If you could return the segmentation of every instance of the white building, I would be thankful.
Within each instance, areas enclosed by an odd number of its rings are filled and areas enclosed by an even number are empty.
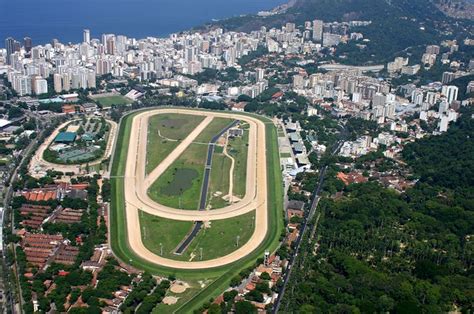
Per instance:
[[[442,88],[442,94],[447,98],[447,102],[450,104],[455,100],[457,100],[458,96],[458,87],[457,87],[453,85],[444,85]]]
[[[32,79],[33,85],[32,83],[33,92],[37,95],[46,94],[48,91],[48,86],[47,81],[39,76],[37,76]]]

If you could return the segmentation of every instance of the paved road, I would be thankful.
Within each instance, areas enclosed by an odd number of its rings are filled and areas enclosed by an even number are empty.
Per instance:
[[[195,222],[191,231],[181,243],[177,249],[176,248],[175,254],[180,255],[184,252],[184,251],[189,245],[192,241],[197,235],[201,229],[203,225],[203,223],[202,221],[198,221],[196,222]]]
[[[234,121],[223,129],[216,135],[213,137],[209,143],[208,148],[207,156],[205,164],[205,168],[203,181],[201,189],[201,193],[199,206],[199,210],[202,211],[206,209],[206,205],[207,201],[210,173],[212,168],[212,159],[214,152],[215,148],[215,144],[220,137],[231,128],[236,125],[240,121]],[[179,246],[175,252],[177,254],[182,254],[188,246],[197,235],[202,227],[203,223],[202,221],[196,221],[191,231],[184,240]]]
[[[160,108],[139,113],[133,117],[124,178],[124,194],[126,205],[126,212],[127,232],[129,244],[133,251],[143,259],[156,264],[174,268],[189,269],[201,269],[217,267],[231,263],[246,256],[255,250],[265,238],[268,226],[267,203],[267,179],[266,166],[265,123],[253,117],[241,115],[229,112],[216,112],[187,109]],[[249,144],[248,148],[246,194],[240,202],[232,204],[224,208],[209,211],[185,210],[168,207],[157,203],[151,200],[147,193],[149,186],[177,159],[214,117],[228,118],[246,121],[249,125]],[[255,230],[248,242],[233,252],[225,256],[211,260],[190,262],[182,261],[176,261],[158,256],[146,248],[142,242],[139,218],[139,210],[161,217],[175,220],[188,221],[206,221],[231,218],[256,210]],[[202,123],[186,137],[170,155],[166,158],[147,177],[145,173],[148,120],[151,116],[166,113],[176,113],[206,116]]]
[[[205,169],[203,182],[202,186],[200,199],[199,210],[205,210],[206,208],[208,190],[210,175],[212,164],[213,155],[215,148],[215,144],[219,138],[231,128],[238,124],[239,120],[234,121],[223,129],[216,135],[212,138],[210,142],[209,142]]]
[[[9,179],[8,187],[5,193],[4,202],[3,204],[4,208],[2,212],[1,223],[2,232],[5,218],[5,211],[10,208],[10,204],[13,194],[13,186],[17,179],[18,175],[18,171],[26,162],[29,156],[34,148],[37,144],[37,140],[35,139],[26,147],[22,153],[22,158],[19,164],[13,171]],[[14,292],[10,291],[5,291],[5,297],[9,302],[9,307],[14,314],[16,312],[14,302]],[[18,288],[19,294],[18,296],[19,300],[19,304],[20,310],[23,303],[24,303],[18,276],[16,276],[16,284]],[[10,221],[13,235],[14,229],[14,223],[13,218],[14,216],[11,208],[8,214],[11,218]],[[2,247],[3,259],[5,260],[6,251],[4,247],[3,236],[3,232],[1,242]],[[41,138],[43,135],[43,131],[39,131],[37,138]],[[16,255],[16,249],[14,252],[15,260],[17,260]],[[12,283],[8,283],[11,285]]]
[[[313,192],[313,197],[311,203],[309,212],[305,216],[303,223],[301,224],[300,233],[295,243],[295,247],[294,252],[291,256],[288,265],[287,270],[284,275],[283,280],[283,285],[275,302],[273,306],[272,313],[278,313],[281,305],[281,302],[285,293],[287,285],[291,276],[291,273],[300,249],[301,244],[306,232],[309,228],[309,224],[314,217],[320,198],[320,194],[325,178],[325,174],[327,170],[327,166],[323,166],[320,170],[319,180],[318,184]],[[336,148],[330,153],[333,155],[338,152],[343,142],[341,141],[337,143]],[[313,235],[317,225],[315,223],[310,231]]]

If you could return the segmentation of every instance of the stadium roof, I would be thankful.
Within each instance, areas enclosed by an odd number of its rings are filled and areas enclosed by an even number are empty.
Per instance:
[[[76,137],[76,133],[74,132],[60,132],[56,137],[54,141],[58,143],[73,143]]]

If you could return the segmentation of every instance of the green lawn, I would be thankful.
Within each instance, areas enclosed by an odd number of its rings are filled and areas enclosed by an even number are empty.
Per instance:
[[[276,129],[269,119],[257,115],[253,115],[266,123],[266,142],[268,155],[267,164],[268,174],[269,226],[266,238],[257,249],[244,258],[229,265],[198,271],[167,268],[147,261],[136,255],[128,243],[125,213],[124,190],[124,182],[122,177],[124,173],[127,157],[131,124],[131,120],[138,112],[127,115],[123,118],[120,126],[116,148],[114,152],[113,161],[111,169],[112,199],[110,210],[110,244],[116,257],[123,261],[128,262],[135,267],[159,275],[174,275],[181,279],[188,281],[195,280],[212,280],[204,288],[191,295],[186,296],[179,301],[179,308],[173,307],[173,312],[186,313],[191,313],[205,302],[223,292],[229,285],[229,280],[243,269],[253,265],[256,259],[262,257],[265,250],[273,251],[278,247],[280,234],[283,229],[283,189],[282,189]]]
[[[195,129],[204,119],[204,116],[180,114],[169,113],[171,114],[160,114],[150,117],[148,129],[147,156],[146,173],[150,173],[154,169],[179,145],[179,141],[187,137],[191,131]]]
[[[232,122],[232,119],[218,118],[214,118],[211,122],[198,136],[194,143],[189,146],[182,154],[149,188],[148,193],[151,199],[161,204],[175,208],[194,210],[198,209],[202,184],[202,180],[204,173],[204,168],[207,155],[207,145],[201,143],[208,143],[215,135]],[[193,170],[195,175],[182,178],[185,182],[176,177],[179,169],[186,169],[189,171]],[[215,191],[220,191],[222,188],[218,185],[214,183]],[[218,163],[220,158],[224,164],[224,159],[218,157],[216,159]],[[174,189],[175,193],[166,193],[166,191],[173,191]],[[215,206],[219,206],[223,202],[218,202]],[[169,131],[168,135],[171,136],[173,132]],[[228,178],[227,180],[227,191],[228,189]],[[231,165],[229,160],[228,165]]]
[[[97,103],[99,103],[103,108],[107,108],[112,106],[113,105],[119,106],[123,105],[127,105],[132,103],[132,100],[120,95],[115,95],[113,96],[98,97],[94,99]]]
[[[209,260],[229,254],[246,243],[250,238],[254,230],[255,213],[251,212],[240,216],[224,220],[210,221],[208,228],[203,227],[196,237],[182,255],[177,255],[173,254],[174,250],[192,228],[193,223],[171,220],[158,217],[140,211],[140,221],[143,241],[145,246],[151,251],[158,255],[162,254],[160,244],[163,244],[163,256],[170,259],[186,261],[193,260],[197,261],[200,260],[200,248],[202,248],[203,256],[203,260]],[[240,236],[237,246],[237,236]]]
[[[163,248],[163,257],[170,258],[176,257],[173,253],[175,249],[191,229],[193,225],[193,222],[187,221],[179,221],[167,219],[152,215],[140,210],[139,214],[142,240],[146,248],[160,256],[161,254],[161,244]]]
[[[229,154],[233,157],[235,161],[233,183],[234,181],[233,192],[234,195],[241,198],[245,196],[246,186],[247,167],[248,147],[249,136],[248,127],[245,129],[243,137],[233,138],[235,139],[230,140],[228,150]]]
[[[255,213],[253,210],[252,212],[228,219],[212,221],[210,223],[210,228],[206,228],[202,229],[183,254],[184,260],[189,260],[192,253],[196,256],[193,260],[200,260],[200,248],[202,248],[203,256],[203,260],[208,260],[227,255],[231,253],[248,241],[253,233],[255,225]],[[237,236],[239,236],[238,247],[237,244]]]
[[[196,142],[200,142],[207,143],[217,134],[223,129],[227,126],[233,122],[233,120],[232,119],[224,118],[214,118],[209,124],[198,136],[195,140]]]
[[[222,208],[229,205],[229,202],[222,198],[228,194],[230,181],[230,175],[231,159],[223,154],[223,148],[217,145],[213,157],[213,162],[210,181],[208,197],[208,204],[210,204],[212,209]],[[246,185],[247,159],[248,151],[248,141],[249,135],[248,130],[249,126],[245,123],[241,126],[244,130],[244,136],[240,137],[229,139],[227,150],[228,154],[234,158],[233,181],[233,195],[241,198],[245,195]],[[222,194],[216,196],[216,192]]]
[[[213,155],[212,166],[209,183],[208,195],[207,204],[210,204],[212,209],[221,208],[226,206],[229,204],[222,198],[228,194],[229,187],[231,160],[221,152],[222,153],[217,153],[217,149]]]
[[[150,186],[148,193],[151,199],[161,204],[175,208],[194,210],[198,209],[201,188],[207,151],[207,145],[192,143],[181,155],[178,159],[174,161],[172,165]],[[195,173],[195,175],[186,177],[178,178],[179,170],[184,170]]]

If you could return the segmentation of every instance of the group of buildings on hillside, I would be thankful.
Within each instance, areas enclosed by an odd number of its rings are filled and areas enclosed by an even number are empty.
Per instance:
[[[194,75],[201,72],[206,68],[220,70],[230,67],[239,67],[238,59],[258,50],[262,45],[270,52],[299,53],[317,51],[325,47],[331,47],[350,40],[363,40],[363,34],[350,32],[351,28],[371,24],[365,21],[354,21],[346,23],[324,23],[320,20],[306,23],[301,30],[293,23],[288,23],[280,29],[268,29],[264,27],[251,33],[225,32],[220,28],[204,33],[187,33],[173,34],[166,38],[147,37],[139,40],[121,35],[103,34],[100,39],[92,38],[89,29],[84,30],[82,44],[64,44],[55,39],[46,45],[33,46],[31,38],[27,37],[22,43],[10,37],[5,40],[5,49],[0,51],[0,74],[5,72],[14,90],[21,96],[31,94],[46,94],[52,87],[57,94],[77,89],[93,89],[97,87],[96,78],[105,75],[135,79],[146,81],[153,80],[171,79],[176,75]],[[266,88],[263,75],[257,71],[257,86],[243,91],[253,97]]]

